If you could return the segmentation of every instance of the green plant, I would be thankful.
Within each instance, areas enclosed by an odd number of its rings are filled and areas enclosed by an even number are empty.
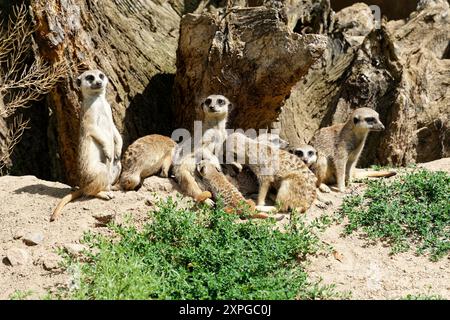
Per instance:
[[[349,234],[360,228],[372,239],[381,239],[389,241],[392,245],[392,253],[407,251],[412,243],[417,247],[417,254],[429,252],[433,261],[447,254],[450,250],[450,175],[444,172],[437,172],[433,173],[425,170],[419,170],[412,173],[407,174],[391,183],[383,180],[369,181],[367,189],[363,195],[350,196],[345,199],[341,211],[343,215],[348,217],[348,223],[344,231]]]
[[[81,276],[80,287],[71,294],[71,298],[80,299],[314,299],[330,297],[333,293],[332,288],[322,286],[318,283],[311,283],[300,262],[309,254],[316,252],[321,244],[312,231],[298,216],[284,233],[276,229],[274,221],[254,221],[236,222],[236,216],[225,214],[220,207],[216,209],[202,208],[197,211],[186,209],[178,209],[176,203],[169,198],[165,203],[160,203],[157,211],[151,212],[151,220],[141,232],[132,226],[109,225],[119,237],[114,240],[102,236],[87,235],[86,242],[97,249],[98,253],[89,255],[89,263],[81,263]]]
[[[25,291],[17,290],[16,291],[12,293],[9,297],[10,300],[24,300],[30,297],[33,293],[33,291],[29,290]]]
[[[418,295],[414,295],[408,294],[407,296],[401,299],[402,300],[445,300],[444,298],[439,295],[429,295],[431,294],[424,295],[420,294]]]

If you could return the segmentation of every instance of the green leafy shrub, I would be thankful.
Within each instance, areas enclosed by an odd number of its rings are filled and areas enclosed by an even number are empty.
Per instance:
[[[331,287],[323,287],[309,282],[300,262],[306,255],[316,252],[319,246],[319,240],[303,222],[297,219],[284,233],[275,229],[273,221],[248,221],[241,223],[236,223],[236,217],[225,213],[220,208],[215,210],[206,208],[196,211],[179,209],[170,198],[167,202],[161,203],[158,210],[151,213],[151,220],[141,232],[130,226],[110,225],[119,236],[115,241],[103,236],[87,236],[86,241],[99,252],[90,256],[90,262],[81,264],[81,276],[80,287],[73,293],[72,298],[79,299],[312,299],[328,297],[332,292]]]
[[[351,196],[346,198],[341,211],[350,221],[344,230],[349,234],[360,228],[372,239],[383,239],[389,241],[392,245],[392,254],[408,250],[412,242],[417,248],[418,255],[429,252],[433,261],[447,254],[450,250],[450,175],[444,172],[431,172],[424,170],[420,170],[408,174],[391,183],[383,180],[370,181],[367,189],[363,195]]]

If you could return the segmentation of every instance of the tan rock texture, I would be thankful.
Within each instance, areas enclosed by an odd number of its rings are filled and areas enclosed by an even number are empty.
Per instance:
[[[76,156],[79,121],[79,99],[74,80],[79,73],[87,68],[101,68],[109,77],[108,99],[112,105],[114,120],[124,138],[124,148],[139,137],[154,133],[169,135],[177,127],[192,128],[192,121],[198,119],[199,100],[210,93],[220,93],[229,97],[235,106],[228,126],[234,128],[280,128],[283,137],[294,143],[308,142],[318,128],[345,121],[352,109],[365,106],[377,109],[388,130],[370,135],[359,166],[374,164],[404,165],[413,162],[429,161],[449,156],[450,142],[449,134],[450,10],[447,0],[420,0],[417,9],[404,6],[405,16],[392,17],[400,20],[383,20],[378,27],[367,4],[358,3],[334,13],[335,0],[270,0],[158,1],[30,0],[30,11],[35,27],[36,53],[50,63],[62,60],[70,67],[67,78],[38,105],[23,111],[32,118],[31,130],[26,132],[12,162],[16,174],[32,174],[66,182],[73,186],[77,184]],[[26,161],[31,152],[35,161]]]

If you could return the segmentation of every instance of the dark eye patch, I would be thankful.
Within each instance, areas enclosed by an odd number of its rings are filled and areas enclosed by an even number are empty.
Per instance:
[[[222,105],[226,102],[222,99],[218,99],[217,101],[219,105]]]
[[[354,120],[354,124],[357,124],[359,122],[359,118],[355,117]]]
[[[105,76],[103,76],[105,75],[101,73],[99,76],[101,80],[102,79],[103,80]]]
[[[205,105],[209,106],[211,103],[213,101],[209,98],[207,99],[206,99],[204,103],[205,103]]]
[[[299,150],[294,152],[296,153],[295,154],[299,157],[303,157],[304,155],[303,151]]]
[[[90,82],[94,81],[95,79],[96,78],[92,75],[87,75],[85,79]]]
[[[314,152],[313,151],[309,151],[308,154],[311,158],[314,154]]]
[[[366,122],[371,123],[375,122],[377,120],[373,117],[367,117],[369,118],[365,118]]]

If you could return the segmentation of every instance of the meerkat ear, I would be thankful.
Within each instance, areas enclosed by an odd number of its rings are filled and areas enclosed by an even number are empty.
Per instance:
[[[82,80],[80,75],[76,80],[76,86],[79,87],[81,86]]]

